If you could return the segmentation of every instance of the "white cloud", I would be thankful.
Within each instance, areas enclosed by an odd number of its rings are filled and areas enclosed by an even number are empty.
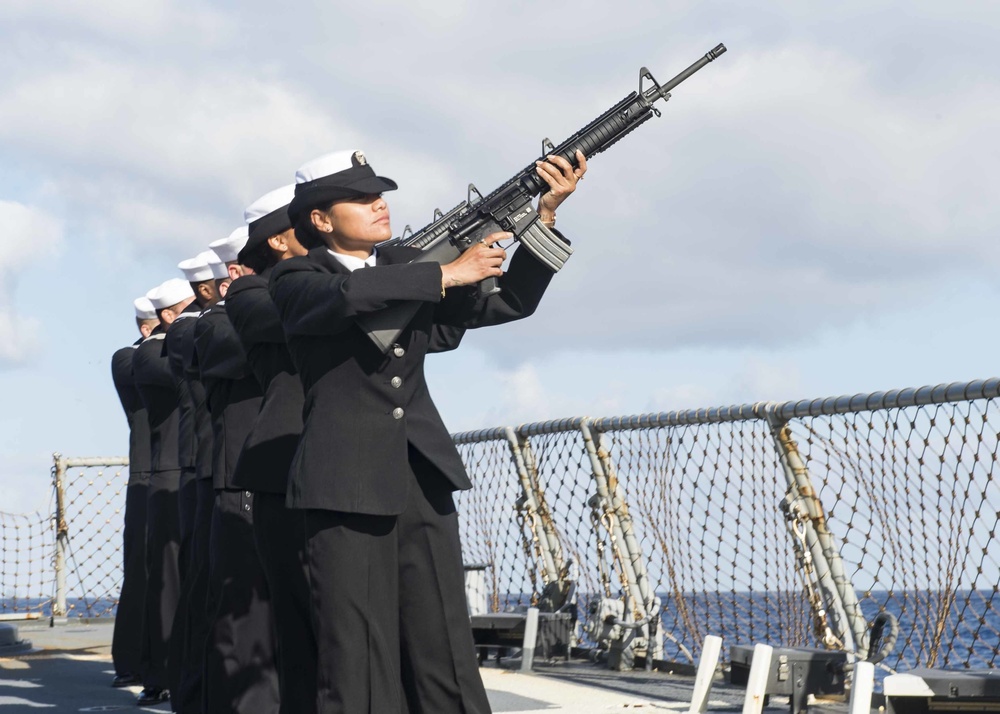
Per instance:
[[[996,211],[1000,59],[992,52],[1000,5],[970,2],[768,3],[624,2],[612,13],[595,0],[542,3],[400,2],[289,4],[248,0],[237,7],[196,0],[8,0],[0,5],[0,195],[19,196],[23,229],[10,230],[18,211],[0,214],[0,365],[22,364],[37,354],[49,320],[64,319],[62,287],[75,285],[76,261],[50,276],[49,312],[20,298],[16,276],[39,261],[38,247],[57,249],[64,228],[30,203],[72,218],[74,241],[105,240],[79,256],[104,279],[92,326],[71,325],[73,350],[50,350],[31,384],[9,373],[8,392],[25,405],[46,388],[64,395],[57,425],[43,409],[10,417],[23,431],[5,460],[26,454],[4,483],[47,471],[47,448],[78,454],[122,451],[126,435],[107,371],[107,355],[135,333],[128,309],[153,267],[166,271],[208,241],[229,233],[248,201],[288,180],[299,162],[354,143],[403,188],[391,197],[395,227],[422,225],[434,207],[451,208],[473,180],[484,192],[535,158],[543,135],[560,141],[634,88],[641,64],[663,81],[722,40],[731,51],[679,88],[663,114],[594,162],[588,181],[559,218],[578,250],[533,319],[470,335],[448,370],[438,370],[434,392],[450,427],[460,430],[581,414],[598,416],[804,396],[981,375],[990,353],[993,293],[977,303],[948,302],[955,315],[929,309],[966,282],[995,283],[1000,214]],[[856,335],[839,327],[889,315]],[[910,306],[909,318],[901,328],[894,313]]]
[[[0,114],[4,119],[0,137],[31,153],[44,169],[64,178],[71,189],[70,179],[91,175],[130,187],[130,194],[145,189],[159,201],[171,200],[193,207],[229,200],[238,205],[248,196],[256,197],[259,182],[278,172],[288,176],[297,164],[331,141],[353,141],[352,131],[339,125],[333,117],[282,87],[219,71],[193,75],[165,67],[128,66],[91,56],[80,57],[72,64],[10,85],[0,101]],[[105,188],[103,203],[92,204],[95,214],[114,204],[127,210],[129,199]]]
[[[35,354],[40,345],[40,325],[36,318],[21,314],[18,308],[16,294],[18,271],[32,263],[48,259],[57,253],[63,242],[63,229],[61,221],[41,209],[10,201],[0,200],[0,366],[11,366],[21,364]]]
[[[721,39],[731,51],[676,90],[663,115],[593,162],[593,173],[559,218],[578,250],[534,319],[515,329],[532,349],[661,350],[700,345],[776,345],[807,338],[823,327],[848,324],[860,315],[934,297],[928,284],[960,280],[968,270],[984,276],[998,266],[993,237],[1000,224],[993,202],[1000,180],[982,158],[1000,151],[994,128],[1000,115],[996,74],[984,70],[982,47],[964,48],[964,32],[992,19],[965,5],[945,13],[930,3],[915,3],[901,19],[880,20],[893,3],[855,4],[805,12],[794,3],[778,3],[766,14],[731,5],[722,15],[699,4],[636,2],[598,26],[566,15],[564,3],[534,8],[529,26],[503,8],[474,7],[458,0],[443,7],[381,2],[371,6],[286,9],[251,1],[236,12],[205,3],[155,3],[143,11],[105,0],[98,12],[117,19],[85,21],[115,41],[99,43],[56,25],[46,55],[0,77],[0,153],[34,165],[87,232],[176,260],[230,230],[244,204],[287,179],[298,163],[331,148],[357,144],[403,188],[391,197],[395,228],[422,226],[435,206],[447,209],[462,199],[469,180],[486,191],[534,158],[542,135],[561,140],[632,88],[641,62],[663,82]],[[17,29],[8,30],[24,47],[53,3],[18,3],[5,10]],[[942,28],[940,62],[912,46],[931,27]],[[181,41],[192,33],[201,44],[189,47]],[[538,26],[561,27],[540,38]],[[74,1],[65,16],[84,13]]]
[[[667,349],[687,344],[778,344],[801,339],[823,325],[843,325],[866,313],[926,299],[939,284],[994,272],[1000,259],[993,237],[1000,227],[993,197],[1000,191],[1000,178],[981,157],[1000,150],[993,128],[1000,117],[1000,89],[995,82],[977,84],[935,99],[947,103],[953,119],[946,122],[872,88],[865,63],[842,53],[790,46],[779,51],[728,55],[683,86],[659,123],[655,119],[606,155],[594,159],[590,179],[560,216],[578,251],[562,276],[557,277],[532,329],[524,326],[523,342],[543,335],[561,347]]]
[[[394,143],[391,137],[380,145],[340,118],[338,108],[322,105],[288,85],[264,79],[253,79],[225,70],[207,70],[193,75],[173,68],[127,65],[87,53],[70,64],[11,84],[0,98],[0,140],[29,156],[49,179],[49,192],[58,195],[91,231],[138,247],[139,252],[160,251],[181,255],[229,232],[242,218],[242,208],[263,193],[291,179],[295,168],[307,159],[334,148],[363,146],[384,173],[410,180],[411,189],[402,205],[413,216],[418,205],[428,220],[434,185],[447,173],[441,163]]]
[[[553,395],[548,393],[536,367],[529,363],[524,363],[511,370],[495,372],[492,382],[496,387],[498,399],[490,404],[482,421],[483,424],[501,423],[515,424],[534,420],[541,414],[561,413],[560,400]]]
[[[44,29],[50,33],[67,32],[78,37],[91,33],[127,44],[140,45],[151,43],[160,44],[174,39],[175,35],[183,35],[190,44],[197,45],[200,38],[226,36],[232,23],[226,21],[224,15],[198,2],[187,2],[183,0],[144,0],[138,3],[127,0],[5,0],[0,10],[0,20],[22,27]]]
[[[54,255],[60,248],[63,238],[63,229],[61,220],[43,210],[12,201],[0,200],[0,271],[9,274],[31,262]]]

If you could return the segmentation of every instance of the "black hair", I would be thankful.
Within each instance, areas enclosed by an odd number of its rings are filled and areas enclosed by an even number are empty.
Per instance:
[[[242,252],[240,258],[240,263],[252,269],[258,275],[262,273],[268,268],[277,264],[278,259],[274,251],[270,246],[267,240],[250,250]]]
[[[311,218],[311,213],[314,209],[325,213],[329,211],[336,201],[332,200],[322,204],[306,207],[299,214],[295,223],[294,228],[295,235],[300,244],[308,250],[326,245],[323,234],[314,225]]]

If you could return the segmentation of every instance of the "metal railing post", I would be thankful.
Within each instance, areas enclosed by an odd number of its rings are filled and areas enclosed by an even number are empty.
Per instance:
[[[537,462],[531,445],[526,437],[519,436],[519,444],[527,474],[529,477],[536,503],[537,511],[545,541],[546,549],[550,555],[560,583],[568,577],[568,566],[563,552],[562,543],[555,525],[555,521],[541,484]]]
[[[54,453],[53,477],[56,499],[56,511],[54,515],[55,541],[54,569],[56,590],[52,610],[53,622],[57,618],[66,618],[68,613],[67,606],[67,592],[66,559],[68,540],[68,527],[65,517],[65,494],[66,460],[58,453]]]
[[[822,506],[786,421],[779,418],[769,409],[768,421],[780,456],[791,498],[790,508],[804,511],[805,536],[818,582],[834,631],[843,643],[845,651],[864,652],[867,648],[867,624],[859,606],[857,595],[846,573],[843,562],[828,526]]]
[[[626,502],[620,495],[614,470],[609,453],[602,446],[600,433],[594,430],[590,419],[582,419],[580,428],[591,465],[599,498],[606,504],[612,536],[621,544],[626,556],[621,564],[627,580],[629,599],[637,622],[651,617],[659,617],[659,612],[652,612],[656,607],[656,594],[649,580],[644,556],[635,534],[635,529]],[[642,625],[641,633],[648,641],[647,663],[657,657],[662,658],[663,651],[661,637],[649,638],[650,632],[659,632],[659,628]]]
[[[521,485],[524,508],[533,525],[532,529],[537,541],[537,551],[542,561],[543,571],[543,580],[546,585],[559,580],[564,576],[565,569],[561,546],[548,508],[538,482],[537,467],[527,439],[518,435],[513,427],[505,427],[505,432]]]

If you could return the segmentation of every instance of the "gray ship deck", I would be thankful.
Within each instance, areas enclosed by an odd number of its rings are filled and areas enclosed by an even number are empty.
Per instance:
[[[167,704],[139,709],[133,704],[139,687],[115,690],[109,686],[113,673],[110,655],[111,621],[102,621],[95,624],[75,623],[49,628],[47,622],[19,622],[20,637],[31,640],[34,649],[23,654],[0,658],[0,712],[32,712],[38,710],[62,712],[90,712],[123,710],[161,712],[169,711]],[[694,681],[693,677],[644,672],[616,673],[586,663],[540,664],[532,675],[487,666],[481,671],[495,712],[520,714],[570,712],[581,714],[626,710],[687,712]],[[741,710],[743,694],[741,689],[718,682],[713,686],[709,712],[737,712]],[[819,702],[814,711],[844,714],[847,704]],[[787,698],[773,697],[766,711],[788,712]]]

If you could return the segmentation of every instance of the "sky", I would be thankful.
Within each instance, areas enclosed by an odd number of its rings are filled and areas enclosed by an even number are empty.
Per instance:
[[[468,334],[460,350],[428,360],[428,380],[445,421],[454,431],[579,415],[600,416],[824,396],[989,377],[1000,345],[990,318],[997,304],[1000,83],[1000,5],[983,2],[766,2],[669,1],[473,3],[460,0],[297,3],[91,0],[5,0],[0,10],[0,385],[7,408],[0,414],[1,511],[23,511],[46,506],[52,451],[74,456],[124,455],[127,430],[110,378],[110,355],[136,338],[131,300],[178,273],[175,266],[239,226],[245,205],[291,180],[298,165],[330,150],[363,149],[375,170],[400,184],[389,198],[396,233],[460,202],[470,181],[485,193],[536,158],[544,137],[560,142],[635,88],[642,65],[663,82],[722,41],[730,51],[679,87],[657,118],[593,161],[585,184],[559,211],[559,225],[576,250],[531,320]]]

